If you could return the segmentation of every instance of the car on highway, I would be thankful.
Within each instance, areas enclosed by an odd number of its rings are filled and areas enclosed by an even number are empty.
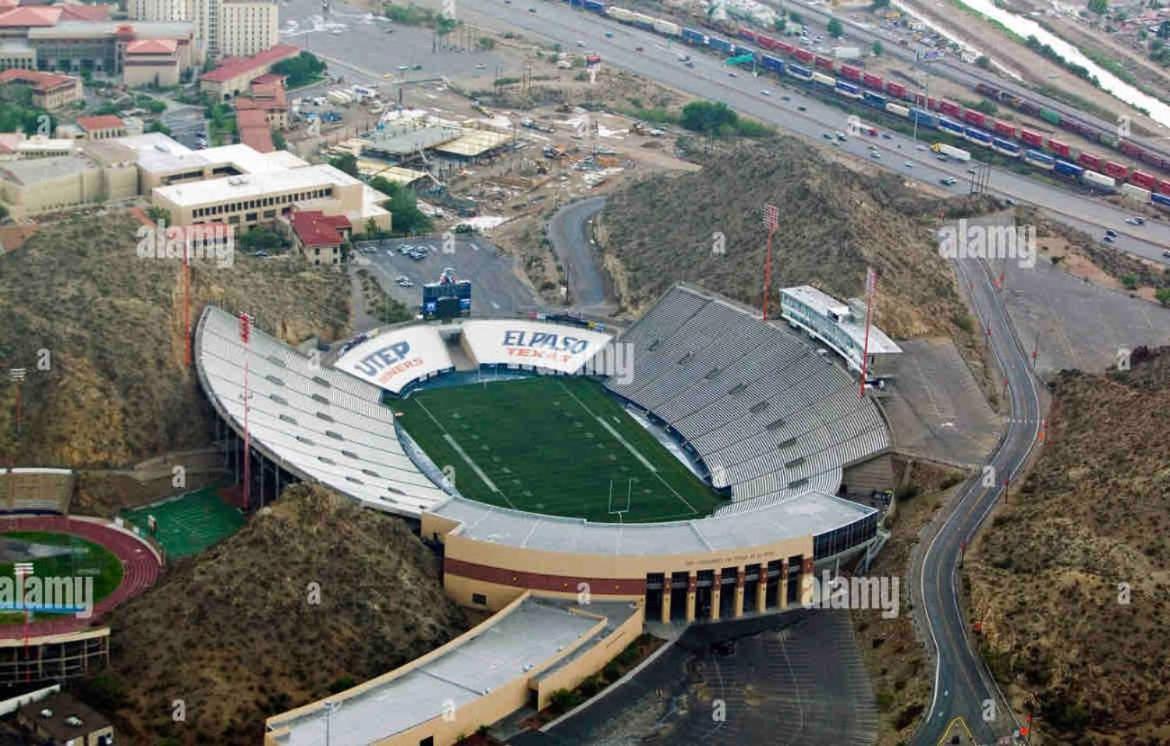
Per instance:
[[[534,14],[536,13],[536,10],[537,9],[529,7],[531,8],[528,8],[528,12]]]
[[[869,154],[872,159],[876,160],[880,160],[881,156],[879,151],[875,150],[870,150]]]
[[[1145,219],[1139,216],[1133,216],[1126,219],[1125,222],[1131,225],[1140,226],[1145,224]]]
[[[414,283],[410,279],[404,275],[399,275],[395,281],[398,286],[405,288],[413,287]]]
[[[1115,230],[1111,229],[1105,229],[1105,236],[1112,238],[1116,238],[1118,234]]]
[[[635,51],[640,53],[644,51],[644,50],[643,46],[635,46]]]
[[[1108,244],[1113,244],[1115,240],[1115,236],[1106,235],[1103,237],[1103,241]]]
[[[605,31],[605,37],[608,38],[613,38],[613,32],[609,31]]]
[[[578,40],[575,42],[577,47],[583,48],[585,46],[585,42],[582,40]]]
[[[738,77],[737,73],[733,71],[732,71],[728,73],[729,77],[735,78]]]
[[[804,105],[800,105],[797,107],[799,112],[804,112],[807,110],[805,106]]]
[[[1162,255],[1163,258],[1170,258],[1170,250],[1163,250]]]
[[[917,145],[916,149],[920,151],[926,151],[927,149],[928,148],[924,145],[921,144]]]
[[[967,169],[967,173],[971,174],[975,174],[977,173],[976,169],[972,167]]]
[[[822,137],[827,140],[833,140],[834,138],[833,134],[828,132],[824,132],[826,133],[823,133]]]
[[[882,134],[882,138],[885,139],[892,139],[892,135],[888,132],[883,132]]]
[[[907,168],[909,169],[913,168],[913,164],[909,161],[905,161],[903,165]]]
[[[955,185],[957,182],[957,178],[948,176],[940,179],[939,182],[941,184],[948,187]]]
[[[781,97],[783,101],[787,102],[791,100],[791,97],[787,95],[784,95]]]
[[[768,89],[761,89],[760,94],[767,97],[772,95],[771,91]]]

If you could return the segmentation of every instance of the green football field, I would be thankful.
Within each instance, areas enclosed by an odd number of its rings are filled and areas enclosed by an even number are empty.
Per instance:
[[[453,466],[456,486],[464,496],[497,505],[553,515],[582,517],[595,522],[643,522],[690,519],[707,515],[724,500],[698,478],[628,414],[595,380],[577,377],[536,377],[519,380],[424,390],[393,406],[401,415],[400,423],[439,467]]]
[[[141,529],[144,534],[149,534],[149,516],[154,515],[159,529],[154,537],[163,547],[169,557],[183,557],[196,554],[232,535],[244,525],[244,517],[240,511],[224,502],[218,495],[215,487],[209,487],[149,505],[123,511],[121,516]]]

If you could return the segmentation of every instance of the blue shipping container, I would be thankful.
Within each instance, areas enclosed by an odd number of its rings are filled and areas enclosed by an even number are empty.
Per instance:
[[[1024,156],[1024,160],[1030,163],[1049,170],[1053,169],[1055,162],[1055,158],[1038,150],[1030,149],[1025,151]]]
[[[912,108],[910,112],[910,119],[922,126],[930,128],[937,128],[939,125],[939,121],[934,115],[917,108]]]
[[[1014,156],[1018,156],[1020,153],[1020,147],[1016,143],[998,137],[992,139],[993,148],[999,152]]]
[[[1054,169],[1057,173],[1079,177],[1083,172],[1084,168],[1076,164],[1061,160],[1055,160]]]
[[[1160,205],[1170,207],[1170,197],[1156,192],[1151,192],[1151,201]]]
[[[964,131],[963,126],[947,118],[939,116],[938,119],[938,129],[958,135],[963,135]]]
[[[708,44],[711,48],[729,55],[734,47],[731,44],[725,40],[715,37],[708,37]]]
[[[884,108],[887,102],[886,97],[880,95],[869,91],[863,91],[863,101],[867,104],[879,108]]]
[[[691,28],[682,28],[682,37],[685,42],[698,45],[705,45],[707,42],[707,37],[703,33]]]
[[[605,13],[605,4],[597,0],[585,0],[584,6],[587,10],[599,13]]]
[[[761,65],[765,69],[781,74],[784,72],[785,64],[783,61],[770,55],[762,55]]]
[[[789,63],[786,66],[786,71],[788,75],[806,81],[811,80],[812,74],[810,70],[795,64]]]
[[[836,80],[836,88],[839,93],[851,98],[861,98],[861,93],[859,87],[853,84],[842,80]]]

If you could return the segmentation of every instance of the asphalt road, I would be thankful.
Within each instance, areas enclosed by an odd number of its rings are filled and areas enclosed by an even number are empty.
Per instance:
[[[461,18],[480,25],[560,42],[567,49],[575,49],[577,40],[602,56],[603,63],[626,68],[699,98],[722,101],[742,113],[808,139],[822,141],[824,133],[847,129],[849,119],[844,111],[789,87],[771,74],[754,77],[749,71],[738,71],[736,78],[721,60],[667,39],[560,3],[531,1],[506,4],[501,0],[487,0],[481,4],[460,6]],[[1100,236],[1107,227],[1119,232],[1115,247],[1158,262],[1169,263],[1160,253],[1170,246],[1170,222],[1152,220],[1137,229],[1123,222],[1131,213],[1089,196],[1083,189],[1052,184],[993,167],[988,185],[989,193],[1036,205],[1063,222],[1086,226]],[[968,164],[938,161],[925,147],[929,142],[925,133],[919,142],[894,132],[889,139],[852,137],[839,148],[864,159],[869,145],[876,145],[881,158],[871,160],[876,166],[901,173],[906,177],[938,185],[940,179],[949,175],[960,181],[951,191],[961,192],[969,179]],[[678,59],[679,53],[692,55],[694,68],[687,68]]]
[[[566,270],[572,304],[582,311],[604,315],[607,310],[612,310],[612,295],[607,278],[600,268],[594,256],[595,247],[590,236],[589,222],[605,205],[605,197],[593,197],[566,205],[555,213],[548,226],[548,236],[562,265]]]
[[[1025,352],[1016,335],[999,292],[995,288],[989,272],[982,261],[965,260],[956,262],[960,282],[966,286],[975,311],[989,337],[988,343],[1003,376],[1007,379],[1011,408],[1005,435],[989,460],[991,487],[984,487],[984,474],[978,474],[962,486],[954,511],[927,545],[919,571],[918,598],[937,654],[933,700],[913,743],[933,746],[939,742],[951,718],[962,716],[980,744],[1011,733],[1016,724],[981,658],[969,647],[964,615],[959,606],[959,568],[962,552],[1003,493],[1005,483],[1012,482],[1027,460],[1038,437],[1042,412],[1039,391]],[[995,718],[987,722],[983,718],[987,701],[993,701]]]

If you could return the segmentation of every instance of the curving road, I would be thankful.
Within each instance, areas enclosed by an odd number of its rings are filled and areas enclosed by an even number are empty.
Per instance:
[[[698,98],[723,101],[738,111],[789,132],[822,142],[824,134],[847,129],[847,112],[790,88],[771,74],[757,77],[743,69],[732,79],[729,68],[719,59],[649,32],[619,24],[598,15],[557,2],[486,0],[475,6],[461,9],[461,19],[477,25],[559,42],[565,49],[575,49],[577,41],[603,57],[603,63],[622,67]],[[988,192],[1035,205],[1056,219],[1101,235],[1107,227],[1118,232],[1116,247],[1154,261],[1170,263],[1161,253],[1170,247],[1170,223],[1154,219],[1138,229],[1124,222],[1131,213],[1089,196],[1080,188],[1049,183],[1009,171],[992,167]],[[901,173],[904,177],[937,185],[940,179],[949,175],[960,181],[951,191],[966,190],[968,164],[938,161],[927,149],[928,133],[918,140],[892,132],[889,139],[853,137],[838,147],[860,158],[866,158],[869,144],[877,147],[882,157],[870,160],[877,167]],[[686,68],[678,58],[679,54],[691,54],[694,68]]]
[[[923,746],[938,744],[952,718],[962,716],[979,743],[991,742],[998,737],[1008,735],[1017,724],[983,662],[970,645],[963,612],[959,605],[959,565],[963,550],[1002,495],[1006,484],[1012,482],[1026,463],[1038,438],[1042,409],[1037,382],[986,265],[980,261],[955,262],[960,282],[967,287],[971,303],[988,336],[988,344],[1001,372],[1007,380],[1011,407],[1006,432],[989,460],[989,479],[978,473],[961,488],[954,510],[931,540],[922,558],[917,591],[937,658],[933,700],[914,742]],[[988,700],[994,701],[994,719],[986,722],[983,717]],[[983,486],[987,480],[995,486]]]
[[[590,198],[568,204],[555,213],[548,225],[548,236],[566,273],[572,305],[582,311],[602,315],[614,309],[612,294],[608,280],[594,257],[595,246],[590,233],[590,221],[605,206],[605,196]]]

